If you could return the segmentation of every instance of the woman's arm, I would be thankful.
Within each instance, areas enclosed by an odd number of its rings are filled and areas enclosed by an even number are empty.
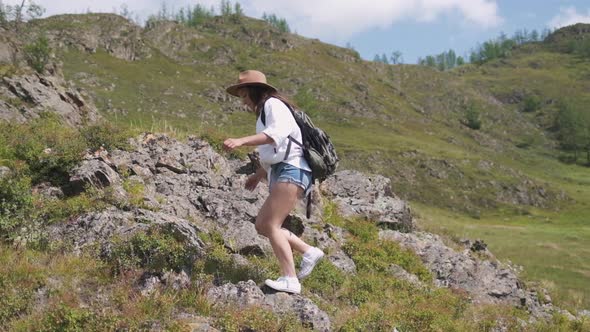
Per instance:
[[[262,132],[258,134],[244,137],[240,138],[230,138],[225,140],[223,144],[223,149],[230,151],[241,146],[254,146],[268,144],[275,144],[274,140]]]

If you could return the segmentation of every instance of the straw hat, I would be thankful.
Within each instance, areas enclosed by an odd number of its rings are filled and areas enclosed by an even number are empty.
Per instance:
[[[262,72],[255,70],[245,70],[247,71],[239,72],[238,83],[227,88],[226,91],[230,94],[234,96],[239,96],[237,93],[238,89],[247,86],[261,86],[266,87],[275,91],[278,90],[272,86],[268,84],[265,76]]]

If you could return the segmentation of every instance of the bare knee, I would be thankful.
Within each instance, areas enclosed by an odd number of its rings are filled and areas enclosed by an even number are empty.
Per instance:
[[[255,228],[258,234],[267,237],[270,233],[270,225],[267,224],[269,223],[265,223],[259,218],[257,218],[255,224]]]

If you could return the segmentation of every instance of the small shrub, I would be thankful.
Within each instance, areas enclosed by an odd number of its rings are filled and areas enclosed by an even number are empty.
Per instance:
[[[400,266],[410,273],[417,275],[419,279],[425,282],[430,282],[432,277],[430,271],[424,266],[419,258],[414,253],[409,250],[401,248],[397,243],[390,241],[378,239],[378,228],[373,222],[367,221],[348,222],[346,228],[352,233],[352,238],[347,241],[343,248],[346,253],[353,259],[359,271],[376,272],[384,272],[388,271],[391,265],[395,264]]]
[[[16,287],[15,283],[11,282],[7,276],[0,275],[0,329],[7,326],[3,326],[12,319],[26,312],[32,304],[34,293],[32,289],[21,287]]]
[[[395,319],[382,308],[374,305],[367,306],[362,306],[359,311],[352,315],[338,331],[345,332],[368,331],[394,331],[397,325],[393,323]]]
[[[49,61],[49,57],[51,50],[47,37],[42,35],[37,38],[34,42],[25,46],[25,56],[29,65],[39,73],[43,72],[45,67]]]
[[[179,272],[184,269],[189,269],[193,266],[193,261],[198,254],[195,249],[185,245],[184,243],[178,240],[171,234],[164,232],[157,227],[153,227],[149,231],[136,233],[128,240],[119,239],[114,242],[112,251],[110,255],[107,259],[111,265],[115,274],[118,274],[126,270],[134,268],[144,268],[149,271],[154,272],[161,272],[167,270],[172,270]]]
[[[129,204],[132,206],[142,208],[148,208],[144,201],[145,195],[145,185],[137,180],[129,179],[125,179],[122,184],[123,188],[127,192],[129,199]]]
[[[540,98],[534,95],[528,95],[524,98],[523,103],[523,112],[534,112],[538,110],[541,106],[542,102]]]
[[[464,117],[463,124],[470,128],[475,130],[479,130],[481,128],[480,111],[475,105],[471,104],[466,107]]]
[[[127,139],[132,136],[131,131],[123,129],[108,122],[98,124],[83,127],[80,131],[89,149],[93,151],[97,150],[102,147],[109,151],[116,149],[129,150],[131,147]]]
[[[288,331],[292,331],[301,330],[301,326],[298,318],[293,315],[289,314],[279,316],[271,311],[256,307],[249,307],[245,309],[239,310],[230,308],[223,310],[216,320],[216,327],[223,331],[257,331],[261,332]]]
[[[31,184],[31,178],[25,174],[21,169],[20,171],[14,171],[11,176],[0,178],[0,241],[10,240],[15,236],[15,232],[24,224],[32,207]]]
[[[310,277],[304,280],[304,286],[312,291],[312,292],[317,293],[324,297],[329,297],[337,293],[337,291],[341,288],[345,281],[345,274],[332,264],[326,261],[321,261],[315,268]]]
[[[43,113],[40,118],[26,124],[18,124],[0,123],[0,153],[2,157],[11,160],[19,160],[25,162],[33,183],[48,181],[55,185],[63,185],[69,181],[69,171],[78,164],[86,148],[84,141],[76,130],[62,124],[57,115]]]
[[[239,265],[233,260],[231,255],[225,247],[222,235],[216,232],[212,232],[204,240],[208,245],[204,259],[199,262],[197,268],[205,274],[213,275],[218,281],[235,283],[251,279],[257,282],[262,282],[265,278],[279,277],[272,271],[278,271],[276,260],[271,260],[254,256],[255,257],[248,257],[249,265]]]
[[[43,220],[44,224],[49,224],[61,221],[93,211],[98,211],[107,207],[109,199],[107,196],[107,191],[100,190],[93,187],[89,187],[79,195],[62,199],[58,199],[46,198],[38,196],[34,196],[34,203],[35,208],[31,215],[35,219]]]

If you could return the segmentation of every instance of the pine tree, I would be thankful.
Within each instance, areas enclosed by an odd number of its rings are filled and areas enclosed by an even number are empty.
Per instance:
[[[403,63],[403,57],[402,52],[398,51],[394,51],[391,56],[390,59],[392,64],[399,64]]]
[[[220,10],[221,16],[225,17],[229,17],[232,13],[232,9],[231,2],[228,0],[221,0],[220,5]]]

